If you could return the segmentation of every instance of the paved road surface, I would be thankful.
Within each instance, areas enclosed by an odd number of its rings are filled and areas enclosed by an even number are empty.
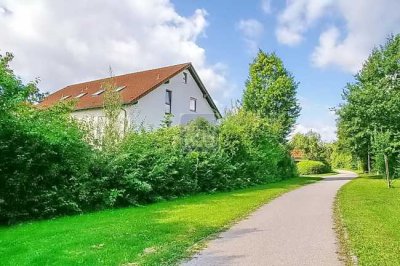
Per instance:
[[[211,241],[205,249],[191,259],[183,264],[184,266],[207,265],[291,265],[342,265],[338,258],[335,233],[333,227],[333,202],[338,189],[344,184],[356,176],[353,172],[342,171],[339,175],[327,177],[322,181],[309,185],[300,188],[285,194],[260,208],[246,219],[238,223],[227,231],[220,234],[217,239]]]

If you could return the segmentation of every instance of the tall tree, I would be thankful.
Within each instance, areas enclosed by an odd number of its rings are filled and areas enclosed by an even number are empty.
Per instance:
[[[249,76],[246,82],[246,88],[242,99],[243,109],[256,113],[274,124],[278,125],[281,139],[285,139],[291,131],[301,110],[296,98],[296,92],[298,85],[293,76],[284,66],[282,60],[274,53],[268,54],[260,49],[252,64],[250,63]]]
[[[322,140],[320,134],[310,131],[305,134],[299,133],[294,134],[289,143],[290,148],[293,150],[299,150],[304,158],[309,160],[313,160],[327,162],[328,160],[327,152],[328,146]]]
[[[337,112],[338,116],[338,126],[339,140],[350,148],[351,152],[359,158],[363,163],[364,169],[368,168],[370,155],[378,156],[376,146],[380,146],[380,150],[388,150],[380,145],[374,145],[374,141],[378,140],[376,132],[383,132],[386,137],[389,133],[391,140],[400,133],[400,118],[399,114],[400,106],[400,35],[390,37],[386,43],[378,48],[374,49],[360,71],[355,77],[355,82],[347,84],[343,94],[344,104],[342,104]]]

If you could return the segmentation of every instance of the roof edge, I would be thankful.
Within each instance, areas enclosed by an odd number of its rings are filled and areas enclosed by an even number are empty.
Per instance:
[[[112,78],[116,78],[139,73],[156,70],[166,68],[173,67],[181,65],[184,67],[192,64],[190,63],[192,62],[185,62],[187,63],[183,63],[171,65],[155,68],[148,69],[135,72],[118,75],[112,76]],[[102,78],[88,81],[80,82],[68,85],[56,91],[54,92],[56,92],[71,86],[79,85],[87,83],[105,81],[111,78],[109,77],[105,77],[107,78]]]
[[[134,98],[127,102],[128,104],[138,100],[142,98],[160,86],[168,80],[175,76],[179,73],[185,69],[189,68],[192,64],[190,62],[188,63],[173,65],[174,66],[182,65],[182,67],[177,70],[170,75],[162,79],[157,83],[149,89],[147,90],[143,93]]]
[[[188,67],[188,68],[195,80],[199,87],[202,91],[204,94],[207,101],[210,105],[218,119],[221,119],[222,117],[222,116],[218,108],[214,102],[211,96],[207,90],[205,86],[201,80],[199,76],[191,63],[190,64]]]

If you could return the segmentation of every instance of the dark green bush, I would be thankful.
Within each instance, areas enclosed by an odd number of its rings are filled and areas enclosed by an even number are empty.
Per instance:
[[[81,211],[79,200],[81,196],[83,180],[87,178],[88,172],[88,163],[91,159],[91,148],[83,140],[83,134],[79,129],[77,123],[70,119],[68,108],[59,106],[48,110],[38,110],[32,103],[43,97],[38,91],[35,83],[24,85],[20,79],[16,77],[8,65],[12,58],[9,53],[4,56],[0,56],[0,223],[5,224],[20,220],[49,217],[74,213]]]
[[[125,139],[116,153],[107,155],[103,154],[98,155],[91,169],[93,177],[88,180],[88,186],[91,191],[88,195],[88,206],[107,207],[116,207],[140,204],[202,192],[208,192],[228,190],[249,186],[255,184],[275,181],[295,175],[295,167],[284,146],[280,144],[269,131],[265,123],[256,116],[249,113],[239,113],[227,117],[220,126],[215,126],[202,119],[198,119],[183,127],[169,127],[151,131],[132,132]]]
[[[145,203],[182,196],[199,192],[207,192],[228,189],[231,185],[230,179],[233,172],[229,159],[218,147],[218,141],[217,128],[204,120],[197,120],[184,127],[171,127],[163,128],[153,131],[146,131],[132,132],[126,137],[116,154],[100,155],[91,170],[93,177],[89,182],[93,190],[89,195],[99,195],[90,199],[91,205],[102,206],[125,206]]]
[[[90,148],[82,139],[82,134],[75,123],[64,115],[49,111],[39,111],[29,108],[25,108],[17,113],[0,115],[0,222],[48,217],[79,212],[81,211],[78,200],[82,178],[88,174],[88,162],[91,156]]]
[[[111,152],[90,149],[82,140],[83,136],[75,123],[66,117],[51,110],[45,111],[30,110],[17,119],[4,120],[0,136],[0,151],[5,159],[0,163],[2,188],[1,215],[1,223],[33,218],[41,218],[92,210],[141,204],[202,192],[224,191],[287,178],[295,174],[295,167],[284,145],[279,143],[263,120],[252,114],[240,113],[228,116],[220,126],[214,126],[201,119],[196,120],[184,127],[169,127],[151,131],[131,132],[115,150]]]
[[[247,183],[251,184],[265,182],[270,182],[294,176],[296,172],[294,163],[289,154],[286,147],[280,142],[278,136],[273,133],[274,129],[269,127],[269,123],[265,120],[252,113],[241,111],[233,115],[228,115],[221,125],[221,130],[220,137],[223,150],[231,156],[232,160],[232,164],[236,166],[236,178],[243,186]]]
[[[318,161],[304,160],[306,161],[301,161],[297,163],[297,167],[298,173],[302,175],[317,174],[329,173],[331,170],[330,166],[322,162]]]

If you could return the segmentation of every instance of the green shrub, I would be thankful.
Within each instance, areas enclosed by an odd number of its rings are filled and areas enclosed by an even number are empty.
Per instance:
[[[256,116],[249,113],[239,113],[228,117],[218,126],[212,125],[203,119],[197,119],[185,126],[165,127],[157,130],[132,132],[128,135],[115,154],[107,154],[101,153],[96,156],[91,168],[92,176],[88,181],[87,186],[89,190],[87,202],[87,208],[94,206],[98,208],[128,206],[134,204],[140,204],[202,192],[208,192],[228,190],[249,186],[255,184],[275,181],[295,175],[295,166],[284,146],[277,141],[269,131],[265,123]]]
[[[295,166],[285,146],[278,141],[279,137],[273,133],[274,129],[269,127],[267,121],[250,112],[241,111],[237,113],[228,115],[221,124],[220,140],[222,148],[231,158],[233,166],[236,168],[235,173],[236,180],[240,183],[238,186],[265,182],[270,182],[286,178],[294,175],[295,171]]]
[[[35,82],[25,85],[13,72],[9,67],[9,63],[12,59],[11,53],[4,56],[0,55],[0,224],[6,224],[21,220],[50,217],[80,212],[79,200],[82,190],[82,181],[88,176],[88,163],[91,158],[91,148],[83,140],[83,135],[77,124],[69,118],[69,108],[60,106],[47,110],[39,110],[32,104],[43,96],[38,91]]]
[[[322,162],[318,161],[304,160],[306,161],[301,161],[297,163],[297,167],[298,173],[302,175],[317,174],[329,173],[331,170],[331,168],[326,164]]]
[[[90,148],[82,139],[82,134],[75,123],[64,115],[49,110],[45,111],[39,111],[32,108],[25,108],[14,113],[2,114],[0,118],[0,223],[8,223],[17,220],[22,220],[34,218],[44,218],[74,213],[81,211],[78,201],[81,188],[81,181],[88,173],[88,165],[91,155]]]
[[[26,219],[51,217],[59,215],[116,207],[120,207],[141,204],[203,192],[223,191],[250,186],[256,184],[276,181],[296,175],[296,169],[284,145],[280,143],[264,121],[253,114],[240,112],[229,116],[218,126],[212,125],[202,119],[198,119],[185,126],[166,127],[151,131],[135,131],[126,136],[122,143],[112,151],[92,150],[83,140],[83,134],[78,128],[76,123],[63,113],[52,110],[41,111],[30,109],[24,113],[1,120],[2,126],[0,133],[0,151],[4,156],[4,160],[0,163],[2,191],[0,205],[2,213],[1,222],[5,223]]]
[[[338,169],[357,169],[357,163],[354,159],[352,155],[349,153],[337,151],[332,152],[332,153],[330,158],[332,167]]]
[[[140,204],[192,194],[199,192],[209,192],[219,190],[225,190],[232,187],[230,179],[234,171],[228,157],[218,149],[218,142],[217,127],[210,124],[204,120],[199,119],[184,127],[167,127],[152,131],[146,131],[132,132],[126,137],[117,153],[107,155],[99,154],[91,169],[93,177],[89,182],[92,189],[90,195],[98,195],[90,199],[91,205],[111,207],[120,206],[126,206],[134,204]],[[115,197],[113,201],[109,201],[111,191]]]

